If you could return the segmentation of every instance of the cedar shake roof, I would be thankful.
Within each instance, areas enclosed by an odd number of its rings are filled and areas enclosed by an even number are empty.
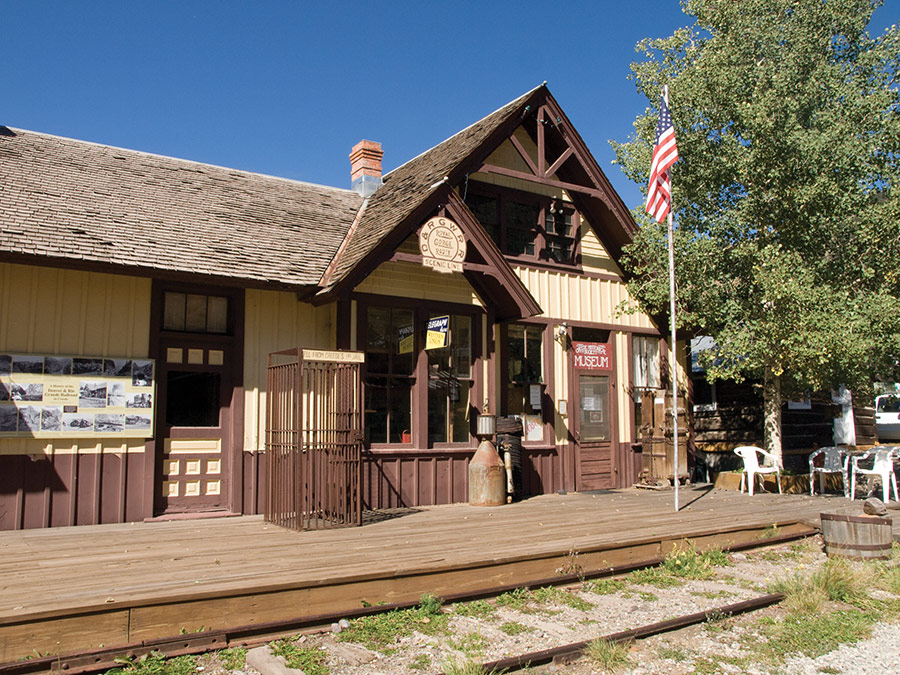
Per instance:
[[[8,260],[21,255],[118,266],[199,275],[251,285],[273,284],[291,287],[316,285],[344,238],[364,200],[352,190],[337,189],[20,130],[0,127],[0,254]]]
[[[384,184],[369,199],[358,222],[347,235],[347,239],[322,281],[322,293],[326,293],[343,280],[389,234],[433,193],[440,189],[442,179],[459,167],[474,153],[479,150],[492,133],[509,120],[520,115],[526,101],[546,85],[542,84],[467,128],[413,159],[384,176]]]

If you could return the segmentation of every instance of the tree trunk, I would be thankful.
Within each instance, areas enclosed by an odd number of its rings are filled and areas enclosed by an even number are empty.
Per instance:
[[[764,397],[764,437],[765,449],[774,456],[778,466],[783,468],[781,418],[782,402],[781,381],[780,376],[774,374],[769,366],[765,367],[763,399]]]

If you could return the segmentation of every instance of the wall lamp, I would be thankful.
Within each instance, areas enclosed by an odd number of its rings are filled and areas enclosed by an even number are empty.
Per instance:
[[[556,327],[555,335],[554,340],[562,346],[564,350],[568,350],[568,327],[566,322],[563,322]]]

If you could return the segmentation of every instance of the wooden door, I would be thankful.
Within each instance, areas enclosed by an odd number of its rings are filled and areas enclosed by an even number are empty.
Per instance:
[[[616,457],[618,446],[617,438],[618,426],[612,348],[612,344],[604,345],[605,360],[603,369],[579,367],[578,354],[573,354],[571,377],[572,384],[570,417],[574,442],[576,477],[576,489],[580,491],[617,487],[617,474]]]
[[[156,289],[154,314],[160,327],[156,337],[158,409],[157,407],[154,500],[154,513],[161,514],[232,510],[234,496],[232,486],[233,471],[239,470],[241,432],[242,336],[242,294],[238,291],[211,289],[206,293],[199,289],[174,286]]]

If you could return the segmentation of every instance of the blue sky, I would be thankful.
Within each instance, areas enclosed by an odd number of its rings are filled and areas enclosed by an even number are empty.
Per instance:
[[[233,0],[172,2],[0,0],[2,83],[0,87],[0,124],[328,185],[349,187],[349,150],[361,138],[382,142],[388,171],[545,81],[629,207],[641,202],[640,192],[612,163],[608,139],[625,140],[647,103],[627,78],[638,39],[665,36],[689,22],[676,0],[517,2],[339,1]],[[889,0],[876,13],[870,31],[877,34],[900,16],[900,0]]]

